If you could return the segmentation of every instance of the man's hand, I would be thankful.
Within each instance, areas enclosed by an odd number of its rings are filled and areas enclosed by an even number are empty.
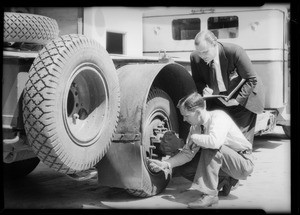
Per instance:
[[[195,153],[196,151],[197,150],[201,147],[199,146],[194,142],[193,143],[192,137],[193,136],[191,136],[188,142],[188,144],[187,144],[189,148],[192,153]]]
[[[157,172],[161,171],[165,171],[166,168],[167,170],[169,166],[168,166],[167,162],[163,161],[156,160],[152,159],[148,159],[149,165],[152,171]]]
[[[149,165],[151,170],[155,172],[163,171],[166,181],[169,178],[167,177],[172,177],[172,169],[169,169],[169,166],[167,162],[166,161],[162,161],[151,159],[147,159]]]
[[[213,91],[212,89],[207,86],[203,89],[203,96],[207,96],[212,95]]]
[[[237,99],[231,99],[227,101],[226,102],[224,98],[217,98],[226,106],[236,106],[240,104],[235,100]]]

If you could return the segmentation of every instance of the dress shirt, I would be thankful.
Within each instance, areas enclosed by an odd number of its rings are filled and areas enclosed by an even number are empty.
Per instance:
[[[252,144],[248,141],[240,130],[228,114],[221,110],[215,110],[213,111],[207,111],[209,116],[206,122],[203,123],[204,127],[204,134],[201,134],[201,125],[190,126],[190,131],[185,144],[181,152],[167,160],[166,160],[170,165],[173,168],[177,166],[180,166],[190,161],[201,147],[204,148],[218,149],[224,144],[236,151],[252,150]],[[189,148],[188,143],[190,139],[199,146],[193,151]]]
[[[216,75],[219,91],[222,92],[226,91],[226,89],[223,79],[221,71],[220,62],[219,55],[219,51],[217,48],[217,53],[215,59],[214,57],[214,62],[216,71]]]

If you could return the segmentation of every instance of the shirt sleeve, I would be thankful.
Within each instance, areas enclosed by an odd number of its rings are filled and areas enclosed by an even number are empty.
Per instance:
[[[190,129],[190,132],[187,138],[186,143],[183,147],[181,151],[179,153],[165,161],[169,164],[169,168],[173,168],[179,166],[180,166],[190,161],[191,161],[198,151],[199,151],[200,147],[196,149],[192,152],[188,146],[187,144],[190,138],[190,133],[191,135],[192,126]]]
[[[191,71],[192,77],[196,85],[197,91],[202,94],[203,93],[203,89],[206,87],[206,83],[202,80],[204,80],[203,77],[200,76],[201,72],[202,72],[199,65],[200,63],[200,57],[196,56],[196,53],[192,53],[190,56],[191,67]]]
[[[213,115],[211,121],[211,122],[208,126],[206,134],[201,134],[200,131],[195,130],[191,135],[190,137],[193,142],[199,146],[204,148],[219,149],[225,142],[227,135],[232,124],[232,121],[229,116],[228,117],[225,113],[219,112],[218,113]]]

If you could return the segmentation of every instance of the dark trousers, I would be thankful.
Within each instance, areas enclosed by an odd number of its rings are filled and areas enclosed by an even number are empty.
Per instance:
[[[218,150],[216,149],[206,149],[202,148],[195,156],[191,161],[179,167],[175,170],[185,178],[193,182],[191,189],[196,189],[204,193],[212,195],[218,195],[218,186],[220,178],[229,176],[236,179],[240,179],[244,180],[252,173],[254,166],[253,161],[251,157],[247,157],[243,155],[224,145]]]
[[[223,104],[219,99],[210,99],[206,100],[207,110],[211,110],[220,109],[224,111],[230,116],[240,129],[249,142],[253,144],[254,135],[256,122],[257,114],[254,113],[250,111],[244,107],[240,105],[236,106],[230,106],[228,107]]]

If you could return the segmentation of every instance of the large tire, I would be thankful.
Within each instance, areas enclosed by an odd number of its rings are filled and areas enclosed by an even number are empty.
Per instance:
[[[20,178],[24,177],[33,171],[39,163],[41,161],[37,158],[36,157],[28,159],[11,163],[3,163],[3,169],[4,177],[7,178],[11,179]]]
[[[164,122],[164,127],[168,130],[172,130],[178,133],[179,129],[177,116],[176,109],[171,98],[169,97],[167,93],[160,89],[156,88],[151,88],[150,92],[147,99],[147,103],[143,121],[144,122],[143,129],[143,141],[141,149],[143,169],[143,174],[142,189],[128,189],[127,192],[133,196],[142,197],[149,197],[157,194],[163,191],[167,185],[171,177],[166,178],[164,173],[161,171],[157,173],[151,171],[147,163],[147,158],[153,159],[157,159],[161,160],[163,157],[155,155],[154,150],[151,149],[152,144],[150,138],[153,134],[153,128],[157,127],[160,123]]]
[[[82,35],[64,35],[49,43],[42,49],[34,61],[29,72],[29,78],[24,89],[23,114],[25,129],[29,143],[40,160],[47,165],[57,171],[68,174],[88,169],[96,164],[106,153],[111,142],[112,137],[117,125],[120,106],[120,96],[118,78],[114,65],[106,50],[101,47],[97,42]]]
[[[43,16],[24,13],[20,13],[4,12],[4,32],[3,36],[4,38],[4,42],[19,42],[30,43],[45,44],[54,39],[58,37],[59,30],[57,22],[53,19]]]

